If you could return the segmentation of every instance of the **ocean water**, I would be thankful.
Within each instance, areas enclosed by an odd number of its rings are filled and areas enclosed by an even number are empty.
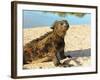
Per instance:
[[[90,13],[86,13],[83,17],[79,17],[74,15],[68,15],[64,17],[59,16],[58,14],[51,13],[47,12],[49,13],[46,13],[42,11],[36,11],[32,10],[34,11],[28,10],[23,10],[23,28],[30,28],[37,27],[48,26],[52,26],[55,21],[58,20],[67,20],[68,21],[70,25],[79,25],[86,24],[90,25],[91,23],[91,14]]]

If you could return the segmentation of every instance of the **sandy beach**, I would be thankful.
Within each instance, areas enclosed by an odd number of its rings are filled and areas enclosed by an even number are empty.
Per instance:
[[[90,48],[91,44],[90,45],[91,41],[91,29],[89,25],[71,25],[71,26],[67,32],[65,38],[65,55],[66,55],[70,54],[72,57],[72,58],[69,63],[70,64],[72,64],[74,66],[87,66],[91,64],[91,46]],[[23,30],[24,45],[30,41],[39,37],[43,35],[47,32],[52,31],[50,30],[53,30],[48,27],[38,27],[34,28],[27,28]],[[49,62],[39,63],[39,61],[35,62],[34,61],[30,64],[25,65],[22,67],[26,69],[37,68],[54,68],[55,66],[54,67],[53,62]]]

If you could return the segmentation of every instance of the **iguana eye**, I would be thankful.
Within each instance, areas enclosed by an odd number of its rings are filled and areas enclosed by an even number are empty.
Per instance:
[[[63,22],[59,23],[62,25],[63,25]]]

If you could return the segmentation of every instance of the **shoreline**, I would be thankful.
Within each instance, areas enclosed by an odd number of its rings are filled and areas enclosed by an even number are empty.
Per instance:
[[[78,24],[80,25],[76,24],[73,24],[69,26],[72,27],[77,27],[75,26],[79,27],[82,26],[86,26],[90,27],[92,25],[88,24]],[[39,26],[29,27],[30,28],[26,27],[22,29],[27,29],[38,28],[42,28],[46,27],[44,28],[48,27],[48,28],[52,27],[52,25],[50,26],[41,26],[41,27]]]

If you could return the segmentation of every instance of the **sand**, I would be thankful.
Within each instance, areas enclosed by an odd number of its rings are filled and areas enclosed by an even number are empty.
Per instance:
[[[67,32],[65,38],[65,55],[66,55],[70,54],[72,57],[71,59],[67,59],[67,58],[61,61],[62,62],[66,60],[66,61],[69,60],[69,64],[74,65],[71,67],[82,66],[89,66],[91,63],[91,46],[90,48],[91,44],[90,45],[91,41],[91,29],[89,25],[71,25],[71,26]],[[23,35],[24,39],[24,45],[30,41],[39,37],[42,35],[43,35],[47,32],[52,31],[50,30],[53,30],[48,27],[35,27],[37,28],[32,28],[24,29],[24,37]],[[53,68],[55,67],[52,61],[50,62],[39,63],[39,61],[34,62],[34,61],[31,63],[23,66],[24,69],[41,68]]]

